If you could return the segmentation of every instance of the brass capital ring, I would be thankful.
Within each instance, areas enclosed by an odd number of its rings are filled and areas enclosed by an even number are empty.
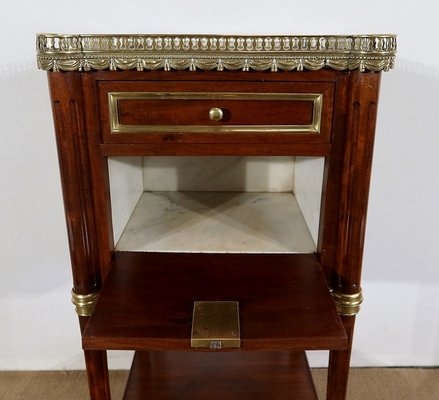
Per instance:
[[[338,313],[343,316],[354,316],[359,313],[361,303],[364,301],[361,288],[360,291],[354,294],[346,294],[339,292],[333,290],[332,294]]]
[[[73,289],[71,293],[72,296],[71,301],[75,305],[76,313],[80,316],[90,316],[92,313],[99,295],[99,292],[94,292],[86,295],[82,295],[75,293]]]

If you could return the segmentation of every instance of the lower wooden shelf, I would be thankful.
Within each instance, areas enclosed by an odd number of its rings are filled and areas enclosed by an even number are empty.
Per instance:
[[[281,400],[317,400],[315,389],[304,352],[202,352],[155,351],[136,352],[123,400],[157,399],[164,400],[250,400],[261,399],[268,400],[272,399]]]
[[[83,333],[83,348],[90,350],[190,350],[192,317],[194,301],[239,301],[241,335],[241,347],[237,350],[327,350],[346,349],[347,336],[336,310],[320,265],[315,254],[233,254],[116,252],[114,261],[95,308]]]

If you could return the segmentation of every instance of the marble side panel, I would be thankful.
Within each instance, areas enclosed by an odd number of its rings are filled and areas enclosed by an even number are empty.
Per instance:
[[[121,157],[119,158],[109,158],[108,162],[110,185],[110,193],[112,208],[112,214],[114,242],[117,243],[143,191],[142,171],[141,164],[142,166],[141,158],[131,157]]]
[[[140,199],[117,246],[117,250],[128,251],[229,252],[308,253],[316,250],[314,243],[294,196],[287,193],[182,192],[144,192]]]
[[[294,157],[144,157],[143,165],[144,189],[150,191],[235,191],[258,192],[289,192],[293,191],[294,169]]]
[[[324,163],[324,157],[296,157],[295,164],[294,189],[294,193],[305,220],[315,243],[317,243],[318,239],[322,192]]]

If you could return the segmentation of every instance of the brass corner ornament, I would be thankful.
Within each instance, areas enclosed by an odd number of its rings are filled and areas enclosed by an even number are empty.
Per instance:
[[[76,294],[73,289],[71,293],[72,297],[71,299],[75,307],[77,315],[86,317],[91,315],[94,309],[97,300],[100,292],[96,292],[86,295],[82,295]]]
[[[336,306],[338,313],[342,316],[354,316],[359,313],[361,304],[363,300],[362,290],[360,288],[360,291],[354,294],[346,294],[335,291],[332,291],[332,296]]]
[[[290,36],[232,36],[210,35],[73,35],[48,34],[37,34],[36,44],[38,67],[43,70],[50,71],[128,70],[182,70],[187,69],[191,71],[200,70],[255,70],[259,71],[268,70],[275,72],[279,70],[318,70],[326,67],[337,70],[386,71],[394,67],[394,62],[397,46],[395,35],[356,35],[344,36],[340,35]]]

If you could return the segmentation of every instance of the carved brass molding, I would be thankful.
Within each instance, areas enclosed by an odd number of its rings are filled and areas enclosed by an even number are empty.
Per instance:
[[[194,71],[198,69],[205,70],[272,70],[317,70],[327,67],[337,70],[386,71],[393,68],[397,45],[396,35],[306,36],[274,36],[164,35],[76,35],[38,34],[36,40],[38,68],[49,71],[60,71],[119,70],[180,70],[187,69]]]
[[[72,302],[75,306],[76,312],[79,316],[90,316],[92,313],[99,295],[99,293],[97,292],[85,295],[76,294],[73,289],[71,293],[72,297]]]
[[[359,313],[361,302],[362,304],[363,298],[362,292],[360,288],[360,291],[354,294],[346,294],[335,291],[332,291],[332,295],[337,309],[338,313],[343,316],[354,316]]]

